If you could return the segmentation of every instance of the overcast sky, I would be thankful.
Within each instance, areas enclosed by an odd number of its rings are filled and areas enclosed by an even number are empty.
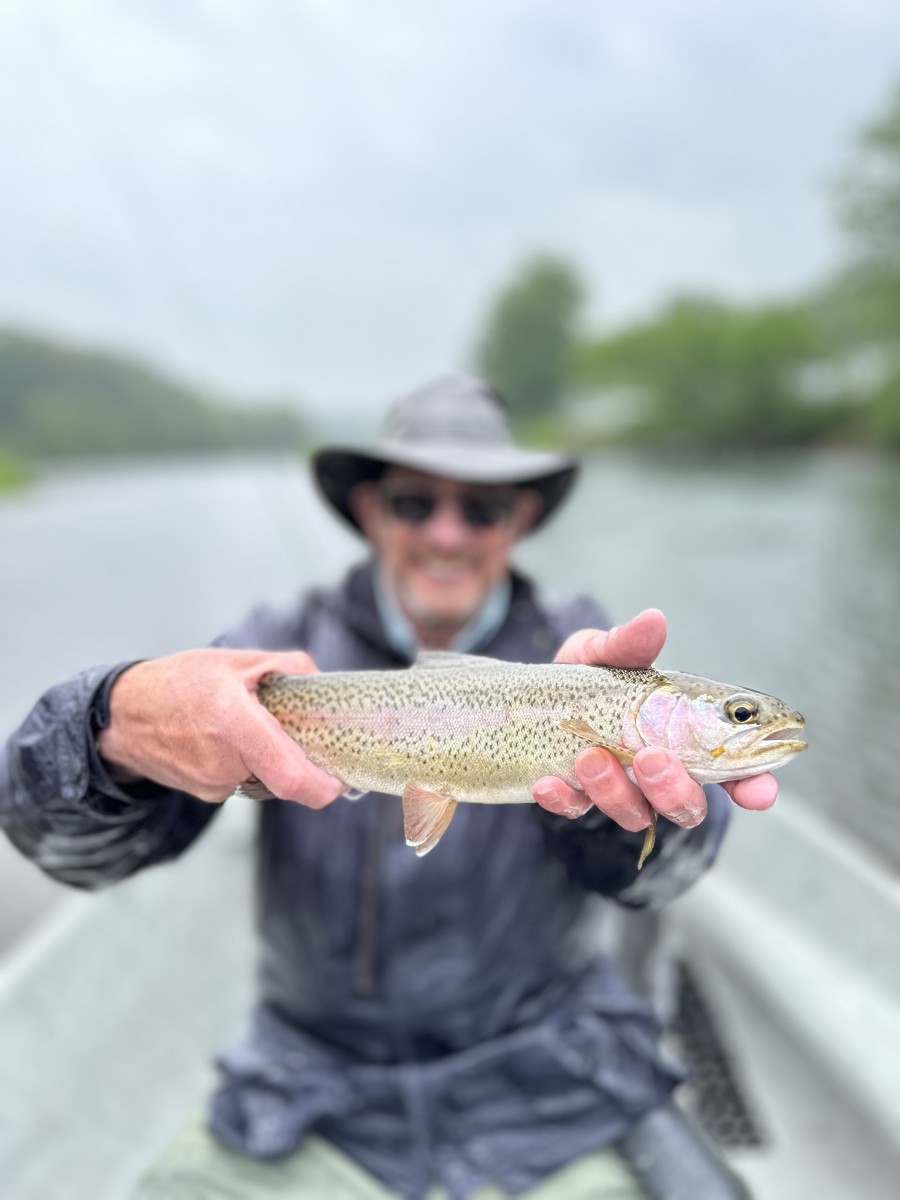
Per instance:
[[[881,109],[900,74],[900,2],[889,0],[634,0],[613,5],[575,0],[355,0],[0,0],[0,321],[137,352],[176,372],[232,391],[298,394],[330,410],[377,402],[446,368],[465,366],[490,298],[529,253],[546,248],[569,256],[582,270],[592,296],[591,322],[610,324],[643,313],[678,289],[708,289],[743,298],[788,292],[812,282],[836,259],[837,240],[826,193],[857,129]]]

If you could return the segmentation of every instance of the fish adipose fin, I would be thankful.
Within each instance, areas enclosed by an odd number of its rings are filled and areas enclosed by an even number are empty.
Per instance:
[[[404,829],[407,844],[415,848],[417,856],[423,856],[436,846],[451,822],[457,806],[456,800],[451,797],[430,791],[411,782],[406,785],[403,795]]]
[[[620,747],[611,745],[600,737],[587,722],[579,718],[573,718],[560,721],[560,728],[589,743],[608,750],[623,766],[630,766],[634,758],[634,753]],[[651,811],[651,824],[647,827],[637,865],[639,871],[655,845],[657,817],[655,811]]]

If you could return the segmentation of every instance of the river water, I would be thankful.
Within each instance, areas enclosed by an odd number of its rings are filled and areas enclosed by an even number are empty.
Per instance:
[[[663,462],[616,452],[590,459],[572,503],[551,525],[519,548],[518,562],[554,590],[591,592],[620,620],[651,604],[667,611],[671,632],[661,665],[724,679],[777,694],[807,715],[810,750],[782,773],[782,781],[892,865],[900,868],[900,807],[895,764],[900,725],[900,462],[846,453],[716,465]],[[0,664],[0,735],[12,730],[44,687],[90,663],[149,656],[207,642],[254,603],[271,598],[284,603],[308,583],[336,578],[362,551],[362,544],[323,510],[313,494],[302,465],[291,461],[240,460],[91,466],[45,472],[25,491],[0,496]]]

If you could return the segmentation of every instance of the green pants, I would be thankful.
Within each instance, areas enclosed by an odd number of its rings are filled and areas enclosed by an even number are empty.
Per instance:
[[[203,1117],[198,1115],[178,1136],[161,1159],[143,1176],[130,1200],[344,1200],[390,1200],[394,1196],[381,1183],[324,1139],[310,1135],[293,1155],[277,1161],[262,1162],[231,1151],[220,1145],[206,1130]],[[526,1193],[528,1200],[645,1200],[646,1194],[623,1159],[615,1150],[609,1149],[592,1153],[563,1168]],[[507,1194],[488,1184],[478,1190],[472,1200],[501,1200]],[[431,1189],[426,1200],[446,1200],[446,1191],[436,1187]]]

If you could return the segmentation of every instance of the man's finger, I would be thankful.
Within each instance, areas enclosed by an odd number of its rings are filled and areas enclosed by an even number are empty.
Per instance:
[[[608,630],[580,630],[564,641],[554,661],[568,663],[630,667],[645,667],[650,665],[661,651],[665,641],[667,630],[666,618],[659,609],[646,609],[624,624]]]
[[[651,747],[640,751],[634,758],[633,768],[638,785],[651,805],[658,813],[684,828],[691,828],[697,825],[706,817],[707,803],[702,787],[691,778],[678,758],[670,752],[659,748]]]
[[[275,718],[259,705],[254,728],[248,729],[240,749],[248,775],[254,775],[278,798],[296,801],[313,808],[325,807],[344,792],[346,785],[310,762],[300,746],[287,735]]]
[[[583,792],[571,787],[558,777],[547,776],[540,779],[534,784],[533,797],[539,805],[554,814],[572,819],[582,816],[592,808],[592,802]]]
[[[270,654],[260,658],[251,665],[245,677],[247,685],[250,690],[255,690],[264,676],[271,673],[292,674],[303,674],[318,673],[318,669],[311,658],[306,652],[297,650]]]
[[[734,802],[745,809],[754,810],[763,810],[772,806],[777,798],[778,792],[778,784],[774,776],[770,773],[765,773],[740,780],[727,782],[722,785]]]
[[[637,831],[645,828],[650,824],[652,816],[651,808],[639,789],[627,776],[621,766],[609,752],[598,748],[590,748],[581,752],[575,760],[575,772],[592,803],[626,830]]]

